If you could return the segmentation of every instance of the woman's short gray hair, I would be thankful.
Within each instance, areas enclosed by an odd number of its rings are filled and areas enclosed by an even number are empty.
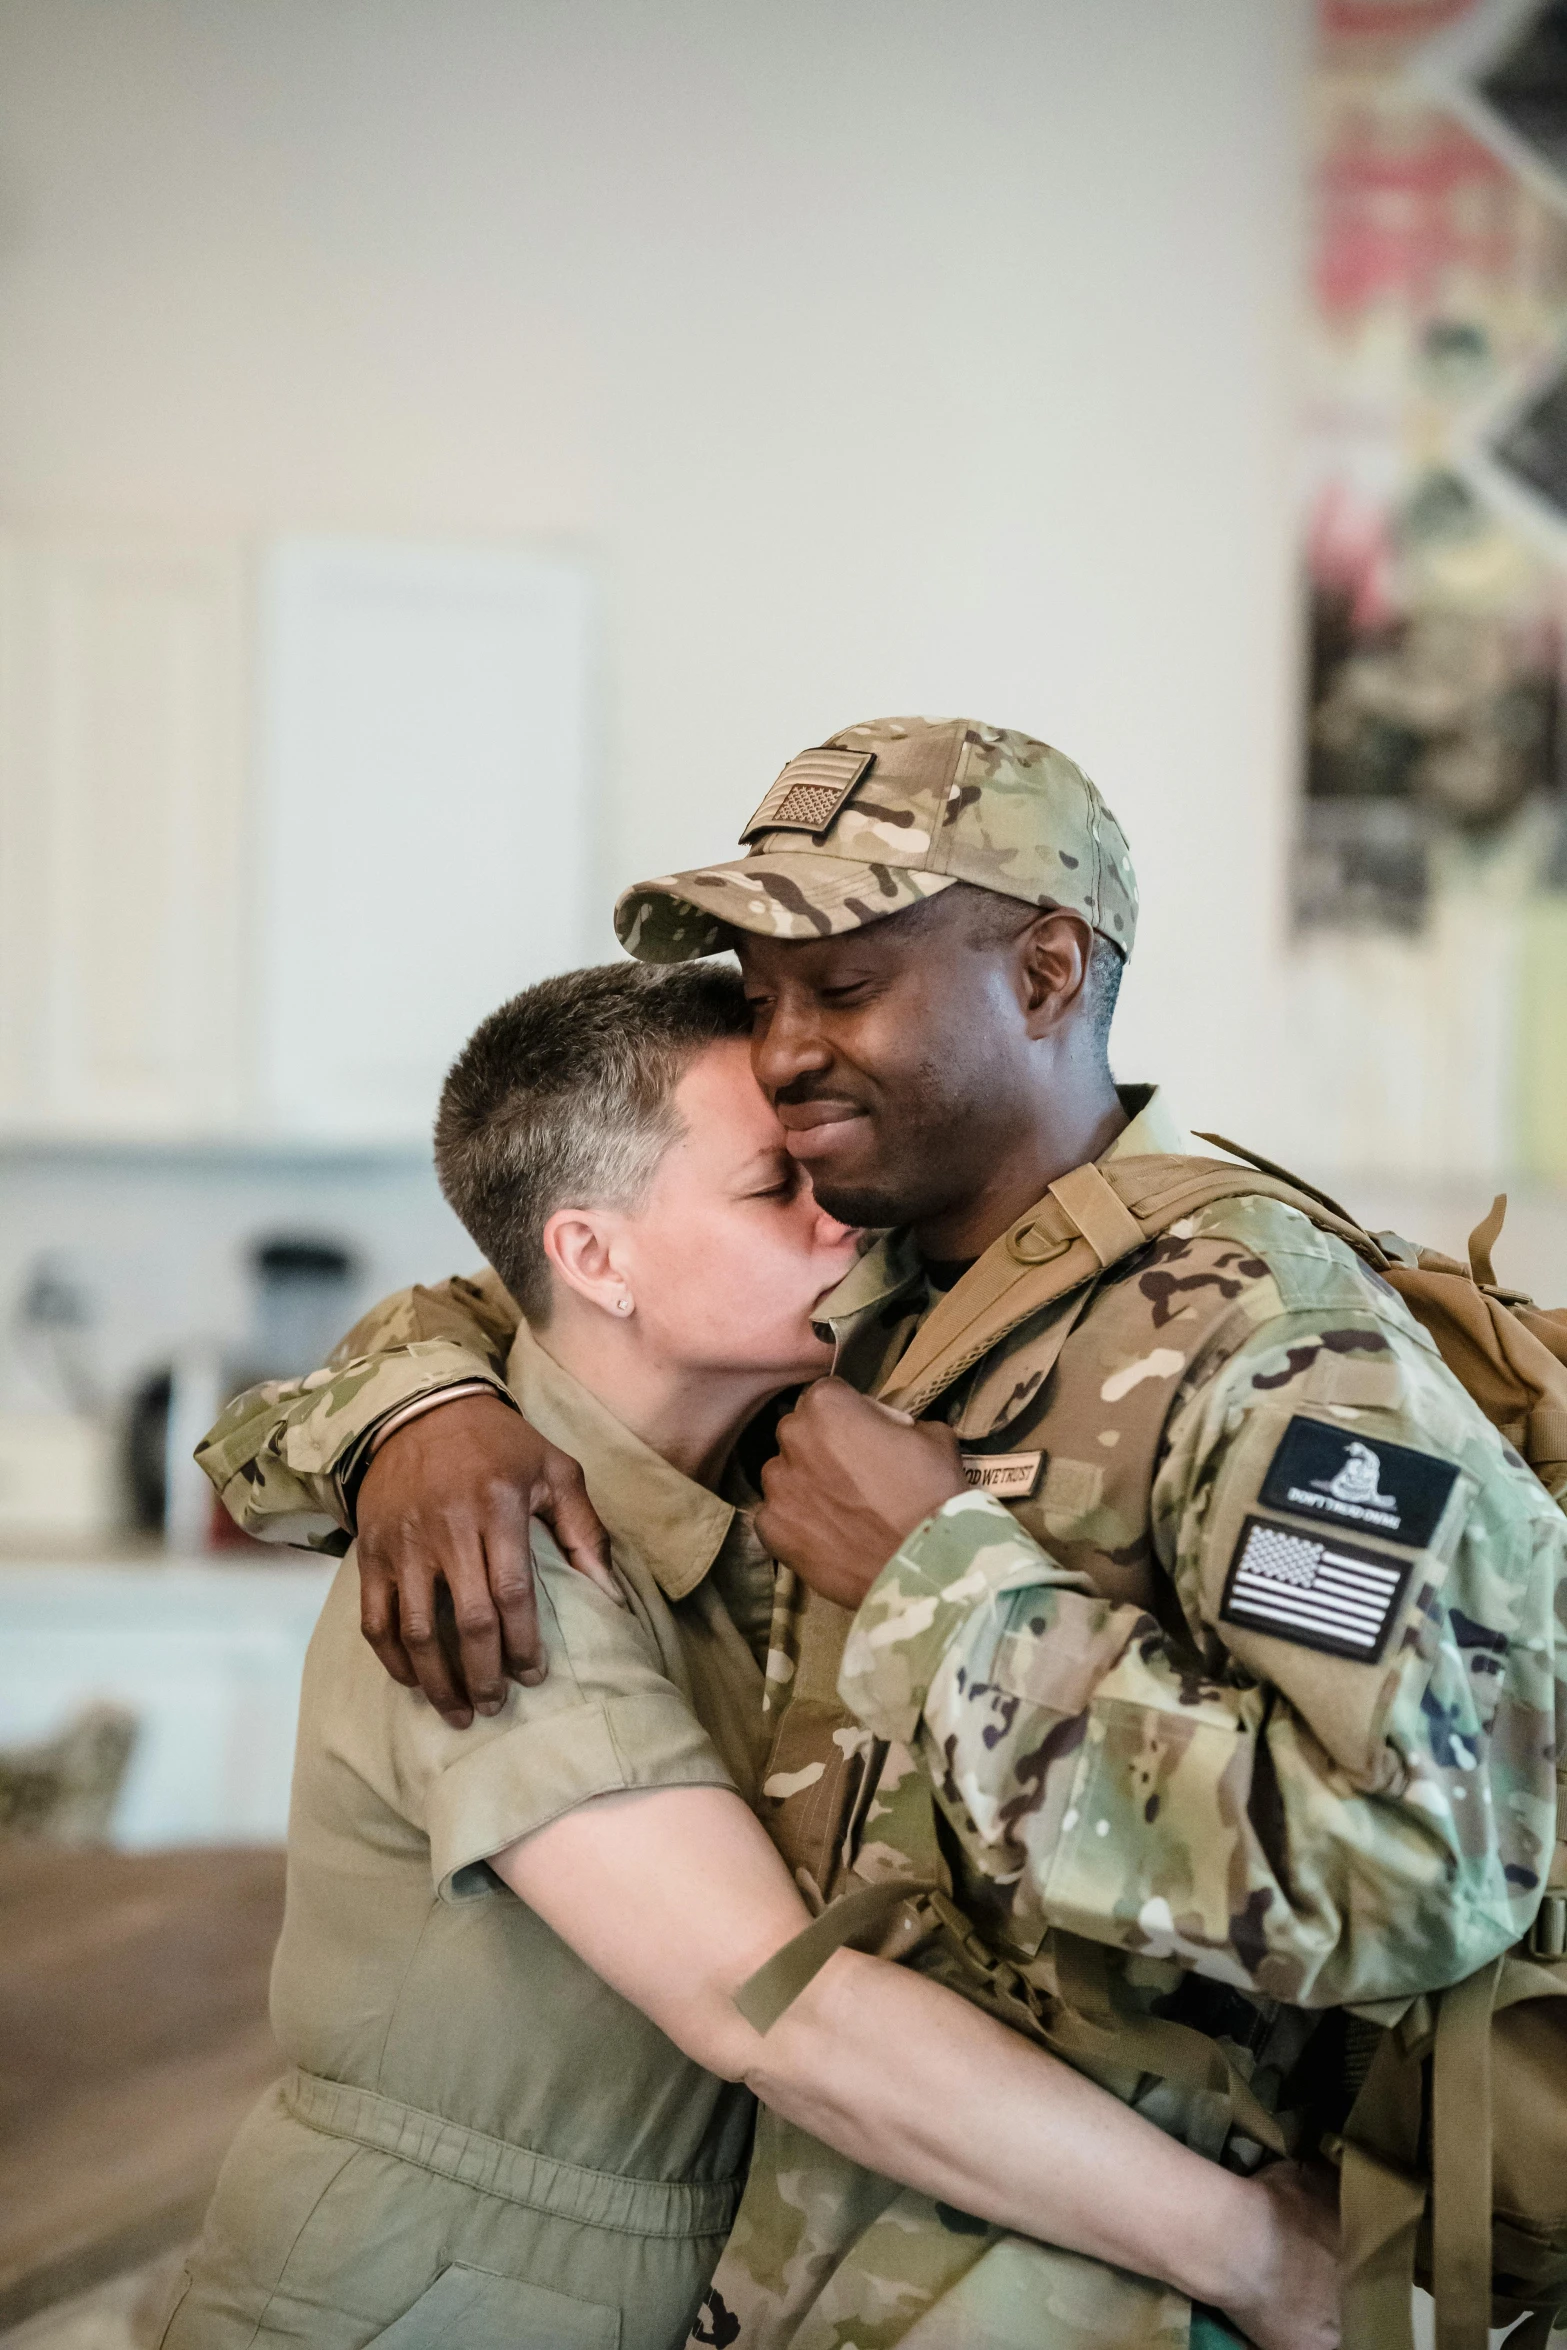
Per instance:
[[[516,996],[482,1021],[446,1077],[435,1125],[435,1165],[444,1196],[531,1322],[547,1321],[551,1292],[542,1232],[550,1216],[562,1206],[638,1206],[665,1150],[681,1131],[673,1094],[694,1055],[720,1038],[748,1035],[751,1023],[740,974],[729,964],[661,966],[629,963],[580,969],[545,981]]]

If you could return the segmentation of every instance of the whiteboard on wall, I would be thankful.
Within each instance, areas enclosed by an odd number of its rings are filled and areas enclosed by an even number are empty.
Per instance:
[[[305,1137],[402,1143],[428,1139],[441,1077],[485,1012],[534,980],[582,961],[589,931],[591,582],[583,569],[501,547],[314,537],[273,542],[262,566],[256,858],[261,882],[259,1016],[263,1124]]]

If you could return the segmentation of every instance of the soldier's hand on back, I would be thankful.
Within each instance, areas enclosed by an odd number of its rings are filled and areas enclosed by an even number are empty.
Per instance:
[[[1289,2161],[1268,2164],[1251,2183],[1258,2218],[1246,2241],[1227,2248],[1243,2273],[1234,2290],[1219,2290],[1213,2298],[1261,2350],[1339,2350],[1342,2276],[1336,2176],[1324,2163]]]
[[[905,1537],[966,1486],[956,1438],[942,1422],[916,1422],[834,1379],[813,1384],[779,1426],[779,1451],[762,1472],[764,1502],[756,1517],[757,1534],[766,1547],[816,1591],[841,1605],[855,1609]]]
[[[619,1599],[608,1562],[608,1545],[576,1462],[547,1442],[499,1396],[468,1394],[393,1429],[375,1454],[359,1488],[356,1515],[363,1634],[390,1675],[405,1686],[418,1688],[454,1727],[467,1727],[475,1710],[494,1714],[504,1702],[508,1675],[533,1684],[548,1671],[533,1590],[529,1518],[543,1517],[573,1565]]]

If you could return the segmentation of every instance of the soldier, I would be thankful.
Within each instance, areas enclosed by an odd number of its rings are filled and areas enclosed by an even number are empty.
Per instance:
[[[1104,1043],[1137,906],[1126,842],[1093,785],[1047,745],[982,725],[899,720],[850,729],[786,767],[747,830],[742,859],[638,886],[616,909],[622,942],[649,961],[737,948],[755,1015],[753,1061],[826,1208],[886,1232],[828,1304],[840,1371],[784,1423],[758,1529],[800,1580],[781,1579],[770,1684],[782,1703],[771,1777],[775,1838],[826,1915],[817,1956],[881,1878],[957,1896],[942,1960],[1060,2044],[1189,2142],[1243,2166],[1283,2140],[1271,2121],[1321,2009],[1454,1982],[1513,1942],[1534,1916],[1555,1835],[1552,1725],[1567,1528],[1449,1374],[1397,1298],[1343,1242],[1267,1191],[1200,1206],[1151,1241],[1123,1198],[1194,1152],[1156,1093],[1113,1087]],[[1049,2304],[1055,2330],[1007,2332],[995,2316],[1019,2248],[903,2204],[872,2212],[850,2182],[761,2143],[706,2338],[883,2343],[946,2311],[949,2340],[1180,2341],[1186,2313],[1116,2317],[1069,2277]],[[454,1381],[493,1384],[505,1308],[489,1299],[487,1330],[456,1291],[414,1302],[322,1386],[235,1407],[209,1447],[209,1469],[254,1524],[271,1511],[343,1523],[376,1425]],[[547,1469],[527,1432],[472,1395],[395,1434],[360,1490],[360,1526],[465,1524],[465,1547],[443,1560],[488,1704],[501,1645],[475,1571],[488,1505],[453,1499],[476,1465],[532,1493]],[[385,1580],[370,1586],[367,1624],[385,1656],[451,1706],[459,1694],[428,1662],[429,1556],[410,1559],[393,1619]],[[1228,2050],[1220,2076],[1172,2072],[1171,2007]],[[1376,1492],[1358,1500],[1352,1444],[1376,1456]],[[516,1532],[501,1524],[493,1551],[514,1568]],[[463,1432],[444,1465],[433,1427]],[[852,1388],[879,1388],[915,1427]],[[776,2013],[789,1984],[758,1988]]]

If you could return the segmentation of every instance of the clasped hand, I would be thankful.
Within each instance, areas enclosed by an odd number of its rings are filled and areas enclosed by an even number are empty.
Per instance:
[[[856,1609],[883,1567],[915,1527],[966,1487],[956,1438],[944,1423],[914,1420],[833,1378],[811,1385],[779,1426],[779,1450],[762,1471],[763,1504],[756,1516],[757,1534],[770,1552],[820,1594],[850,1609]]]
[[[358,1491],[357,1522],[363,1629],[392,1678],[422,1691],[455,1728],[504,1706],[508,1675],[535,1682],[548,1670],[533,1591],[529,1514],[544,1516],[573,1565],[618,1598],[605,1538],[576,1463],[544,1441],[511,1406],[491,1395],[452,1400],[392,1433],[373,1460]],[[914,1423],[836,1380],[813,1385],[781,1425],[781,1450],[763,1473],[764,1502],[756,1526],[767,1547],[823,1595],[853,1609],[907,1534],[965,1485],[955,1439],[940,1423]]]

